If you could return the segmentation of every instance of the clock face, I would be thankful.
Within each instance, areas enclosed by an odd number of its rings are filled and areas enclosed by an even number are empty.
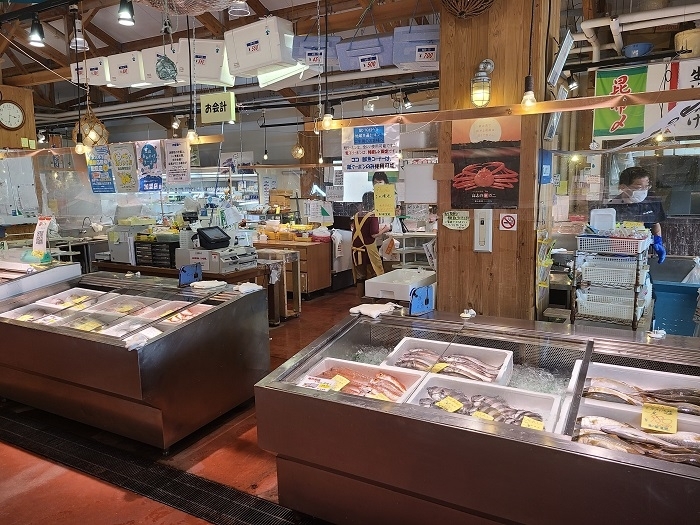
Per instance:
[[[11,131],[16,130],[22,127],[25,121],[25,117],[23,109],[17,103],[10,101],[2,101],[0,104],[0,126]]]

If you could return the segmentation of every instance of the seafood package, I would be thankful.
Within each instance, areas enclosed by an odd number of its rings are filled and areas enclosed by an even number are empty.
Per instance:
[[[159,303],[156,307],[148,311],[141,311],[133,314],[146,319],[153,320],[160,319],[163,324],[174,325],[180,324],[193,318],[211,308],[211,306],[202,304],[194,305],[177,312],[180,309],[191,304],[184,301],[164,301]]]
[[[57,312],[58,308],[55,307],[41,306],[34,304],[29,305],[14,309],[0,314],[1,317],[27,322],[36,322],[43,317],[48,316]]]
[[[429,373],[406,401],[411,404],[446,409],[437,404],[447,397],[453,399],[463,406],[453,405],[455,413],[521,426],[525,417],[538,422],[542,422],[545,430],[551,432],[553,431],[560,404],[559,396],[522,390],[476,381],[444,377],[440,374]]]
[[[86,307],[95,304],[100,297],[105,296],[104,299],[111,298],[116,295],[98,291],[76,287],[54,295],[36,301],[36,304],[61,308],[75,307],[81,305]]]
[[[385,361],[386,365],[412,369],[424,372],[432,372],[467,379],[505,385],[510,381],[513,367],[513,355],[511,351],[475,346],[405,337],[395,348]]]
[[[76,315],[69,317],[57,324],[64,327],[89,332],[98,331],[114,323],[120,317],[116,316],[103,315],[97,314],[87,314],[83,315],[77,314]]]
[[[323,390],[334,390],[349,394],[395,402],[403,402],[416,384],[420,381],[422,374],[415,371],[386,367],[369,365],[332,358],[326,358],[309,370],[308,374],[298,385]]]
[[[154,303],[158,302],[158,299],[153,298],[127,295],[120,295],[95,305],[90,306],[86,311],[91,312],[120,315],[132,314],[141,310]]]
[[[573,438],[577,442],[607,449],[635,454],[677,463],[682,463],[700,467],[700,423],[682,416],[678,417],[678,430],[674,433],[651,432],[640,428],[640,412],[625,406],[613,407],[585,400],[580,407]]]

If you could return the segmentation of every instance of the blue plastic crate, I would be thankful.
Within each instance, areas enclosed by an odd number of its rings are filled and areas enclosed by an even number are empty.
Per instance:
[[[393,34],[378,34],[344,39],[339,42],[336,47],[339,62],[339,66],[342,71],[356,71],[365,69],[361,66],[361,60],[365,63],[375,61],[379,67],[381,67],[393,65]]]
[[[323,61],[317,64],[313,63],[312,56],[320,51],[325,51],[326,44],[325,41],[325,35],[321,35],[319,48],[319,42],[318,35],[312,34],[304,36],[294,36],[292,51],[292,57],[298,61],[306,64],[310,66],[317,65],[323,66]],[[338,67],[339,63],[336,47],[342,38],[335,36],[329,36],[327,48],[328,53],[327,60],[327,65],[330,66]]]
[[[413,25],[394,28],[393,63],[399,68],[409,71],[439,70],[440,25]]]

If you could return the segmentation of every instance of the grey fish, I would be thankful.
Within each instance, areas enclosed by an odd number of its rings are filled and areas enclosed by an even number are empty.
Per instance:
[[[677,408],[679,413],[682,413],[691,415],[700,416],[700,406],[698,405],[688,403],[667,401],[658,399],[651,397],[645,396],[642,394],[644,400],[649,403],[653,403],[661,405],[672,406]]]
[[[629,425],[617,421],[603,416],[585,416],[578,419],[579,425],[581,429],[589,429],[601,431],[603,426],[618,426],[620,427]]]
[[[653,396],[659,395],[664,396],[674,396],[689,397],[694,398],[698,401],[700,401],[700,389],[688,388],[666,388],[664,389],[644,390],[644,392]],[[697,401],[688,401],[694,403]]]
[[[443,368],[439,373],[448,375],[452,375],[465,378],[487,382],[493,382],[494,377],[482,373],[465,365],[455,363]]]
[[[604,401],[623,403],[639,406],[643,404],[640,400],[622,392],[608,388],[600,387],[586,387],[583,392],[583,396]]]
[[[423,371],[429,370],[432,366],[432,364],[418,359],[403,359],[396,362],[395,365],[400,367],[413,369]]]
[[[684,431],[671,434],[656,434],[657,437],[662,440],[700,453],[700,434],[692,432],[682,432]]]
[[[700,405],[700,397],[690,395],[676,394],[665,394],[645,392],[643,394],[658,400],[665,401],[680,403],[686,403],[696,405]]]
[[[434,405],[435,403],[435,401],[431,398],[421,398],[419,401],[419,405],[429,407]]]
[[[627,395],[638,394],[640,390],[636,387],[628,384],[624,382],[608,378],[596,377],[591,377],[586,380],[586,387],[595,387],[604,388],[617,391]]]
[[[476,358],[469,356],[461,354],[452,354],[442,358],[443,361],[448,362],[457,362],[470,364],[475,366],[485,371],[490,372],[497,375],[501,367],[492,366]]]
[[[577,440],[577,442],[595,446],[611,450],[621,451],[634,454],[643,454],[640,450],[632,444],[626,442],[615,436],[603,434],[604,435],[594,434],[586,434],[581,436]]]
[[[645,443],[652,444],[663,448],[667,448],[671,449],[676,448],[683,448],[671,443],[663,440],[648,433],[634,427],[626,426],[603,426],[602,429],[605,433],[617,435],[619,437],[632,442]]]
[[[645,451],[647,455],[654,458],[679,463],[689,464],[700,468],[700,454],[692,453],[670,453],[666,451],[655,449]]]

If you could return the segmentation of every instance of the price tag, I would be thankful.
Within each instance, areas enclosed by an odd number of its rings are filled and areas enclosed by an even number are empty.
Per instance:
[[[120,306],[115,310],[119,313],[125,313],[125,314],[129,312],[134,308],[131,307],[133,306],[128,304],[124,304]]]
[[[16,320],[25,322],[30,321],[34,318],[33,317],[31,314],[25,314],[21,316]]]
[[[623,228],[634,229],[645,229],[644,223],[640,222],[630,221],[623,221],[622,226]]]
[[[247,54],[250,54],[260,52],[260,44],[259,40],[254,40],[246,43],[246,48]]]
[[[368,55],[357,57],[359,58],[360,68],[361,71],[366,71],[375,70],[380,68],[379,59],[377,55]]]
[[[489,421],[493,421],[494,419],[493,417],[486,413],[479,411],[477,411],[472,414],[473,417]]]
[[[641,428],[666,433],[677,433],[677,425],[678,411],[677,407],[646,403],[642,405],[642,413]]]
[[[449,412],[454,412],[460,409],[464,406],[461,402],[450,396],[448,396],[435,403],[435,405]]]
[[[416,62],[433,61],[437,61],[437,45],[422,45],[416,47]]]
[[[441,362],[439,362],[434,365],[433,366],[430,371],[434,373],[438,373],[448,366],[449,366],[449,363]]]
[[[364,397],[386,401],[392,401],[382,393],[373,394],[375,393],[369,393]]]
[[[313,376],[307,376],[298,384],[303,387],[323,391],[329,391],[334,384],[333,380]]]
[[[538,430],[544,430],[544,422],[538,420],[524,415],[521,425],[522,427],[527,428]]]
[[[85,331],[91,331],[96,329],[102,326],[102,323],[98,321],[94,320],[88,320],[75,327],[77,328],[77,329]]]
[[[346,385],[350,383],[350,380],[340,375],[335,375],[332,379],[333,383],[334,381],[334,386],[332,386],[332,390],[337,391],[339,391],[343,389]]]
[[[324,50],[310,50],[306,52],[305,61],[306,65],[312,66],[315,65],[322,65],[324,62]]]

